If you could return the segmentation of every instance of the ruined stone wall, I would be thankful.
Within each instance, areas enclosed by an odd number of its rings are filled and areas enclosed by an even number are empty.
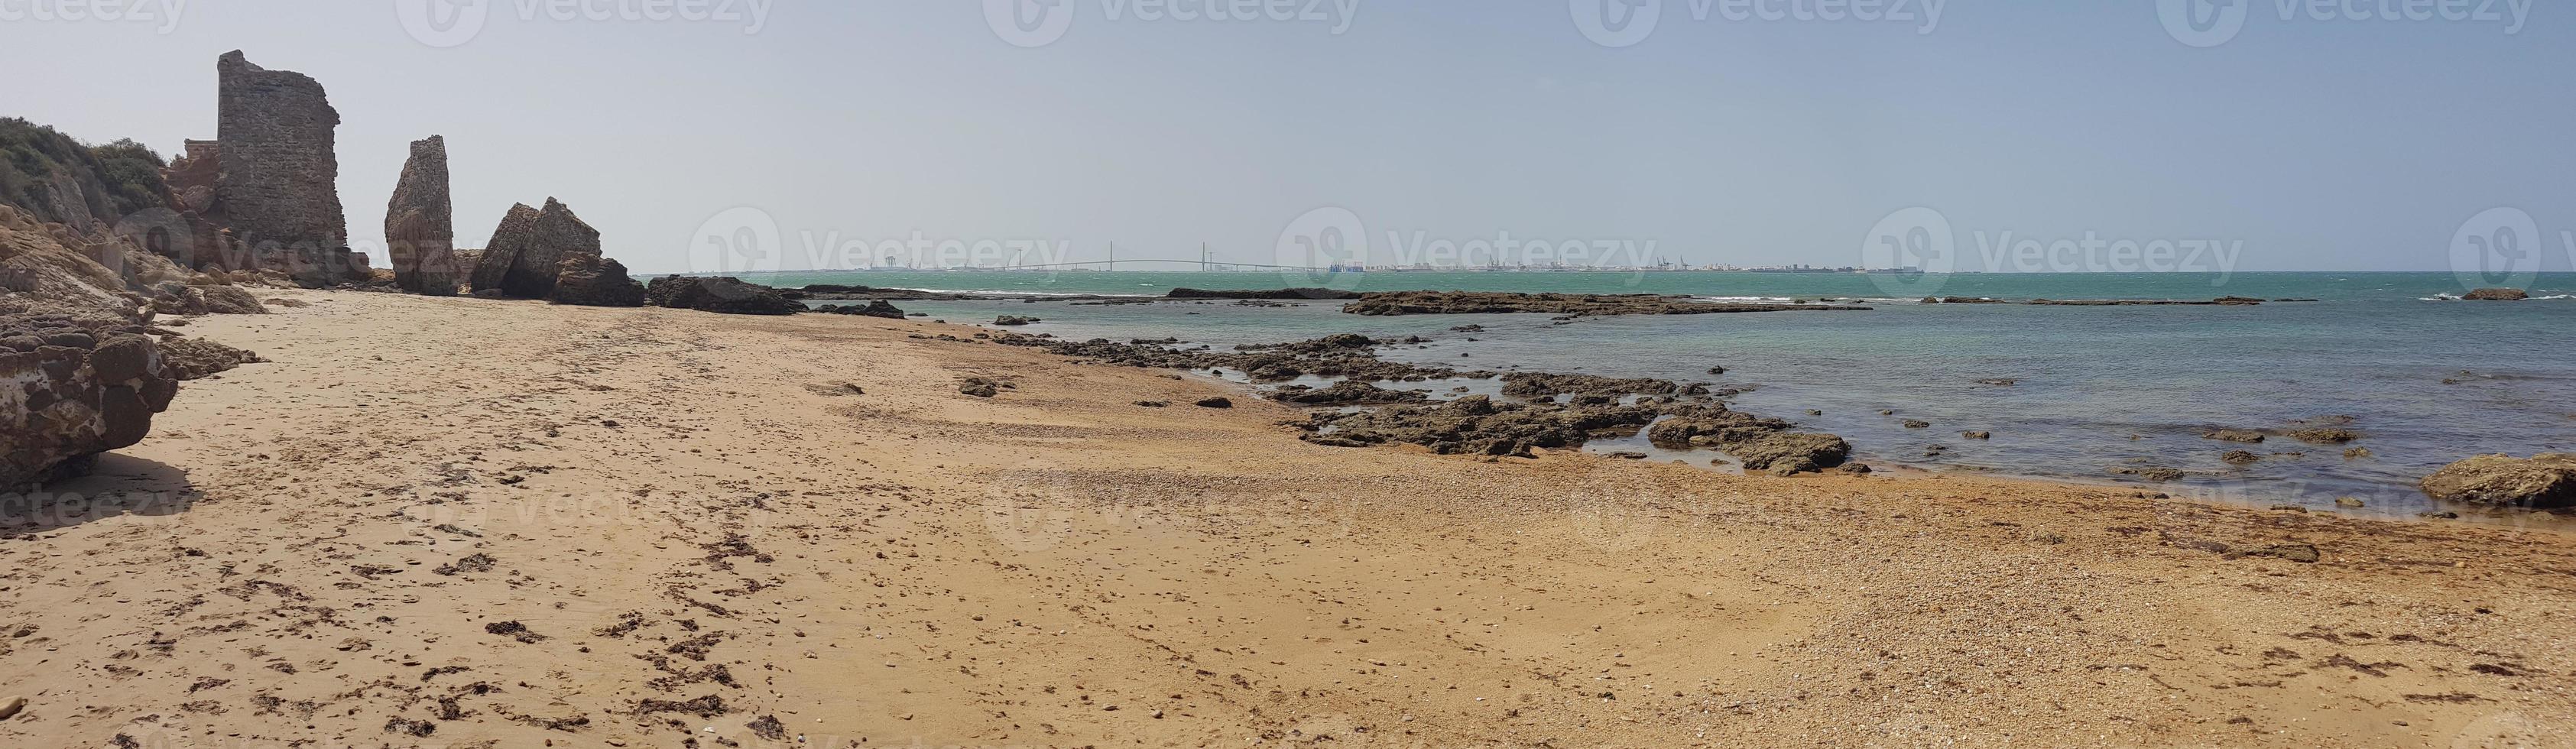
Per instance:
[[[218,147],[223,159],[216,192],[234,236],[249,247],[263,266],[285,271],[302,283],[319,286],[363,277],[364,258],[347,252],[345,216],[336,189],[337,168],[334,133],[339,117],[318,81],[296,72],[267,70],[249,62],[236,50],[219,58]]]

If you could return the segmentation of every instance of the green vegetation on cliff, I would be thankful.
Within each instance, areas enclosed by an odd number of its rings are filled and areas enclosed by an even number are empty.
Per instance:
[[[137,211],[165,206],[166,186],[160,174],[166,162],[148,147],[127,138],[99,146],[88,146],[52,128],[13,117],[0,119],[0,203],[26,210],[43,221],[68,222],[83,213],[109,223]],[[64,184],[78,187],[77,201],[61,193]]]

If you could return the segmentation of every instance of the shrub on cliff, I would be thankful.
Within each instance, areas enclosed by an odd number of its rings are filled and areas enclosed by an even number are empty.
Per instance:
[[[0,203],[23,209],[46,222],[73,224],[87,230],[91,221],[110,223],[144,209],[166,207],[166,186],[159,174],[165,162],[147,147],[128,138],[91,148],[49,126],[38,125],[20,118],[0,118]],[[66,194],[65,185],[76,188],[77,194]]]

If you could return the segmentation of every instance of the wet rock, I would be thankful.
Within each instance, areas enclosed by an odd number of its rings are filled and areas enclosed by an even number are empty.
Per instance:
[[[2343,444],[2359,439],[2362,435],[2354,430],[2342,428],[2320,428],[2295,429],[2287,433],[2288,437],[2313,444]]]
[[[1990,432],[1986,431],[1967,431],[1962,433],[1962,437],[1966,439],[1979,440],[1988,440],[1991,436]]]
[[[995,342],[1007,345],[1041,348],[1057,354],[1106,364],[1202,371],[1233,369],[1249,373],[1258,381],[1277,381],[1305,375],[1373,381],[1419,381],[1454,377],[1489,378],[1497,375],[1491,372],[1467,372],[1454,369],[1389,362],[1379,359],[1374,351],[1382,343],[1361,335],[1343,334],[1284,344],[1241,345],[1230,351],[1199,349],[1184,350],[1156,344],[1117,343],[1104,339],[1073,341],[1003,332],[993,337]]]
[[[2227,554],[2230,559],[2240,559],[2252,557],[2275,558],[2305,564],[2313,564],[2321,561],[2321,553],[2314,545],[2300,543],[2274,545],[2250,549],[2240,549]]]
[[[1189,288],[1175,288],[1164,296],[1170,299],[1240,299],[1263,300],[1344,300],[1362,298],[1359,293],[1319,288],[1294,288],[1275,290],[1205,290]]]
[[[1308,431],[1307,441],[1338,446],[1413,444],[1430,447],[1436,454],[1509,455],[1527,456],[1533,448],[1558,449],[1576,447],[1599,434],[1634,434],[1658,416],[1654,408],[1635,406],[1576,406],[1553,403],[1499,403],[1479,394],[1440,404],[1400,405],[1359,412],[1325,412],[1313,414],[1300,427]]]
[[[1421,402],[1428,398],[1420,392],[1389,390],[1380,388],[1370,383],[1353,380],[1344,380],[1326,388],[1316,389],[1284,388],[1273,393],[1270,398],[1281,402],[1308,405],[1347,405]]]
[[[2265,442],[2266,434],[2258,431],[2238,429],[2211,429],[2203,432],[2201,436],[2206,439],[2253,444]]]
[[[1748,471],[1757,470],[1782,475],[1819,471],[1841,465],[1848,458],[1850,447],[1845,441],[1835,435],[1806,433],[1777,433],[1768,436],[1725,444],[1725,451],[1737,458]]]
[[[2149,481],[2158,482],[2167,482],[2179,480],[2187,477],[2188,473],[2182,470],[2166,467],[2142,466],[2124,466],[2111,469],[2114,474],[2133,476]]]
[[[1930,422],[1912,419],[1907,419],[1900,422],[1901,426],[1908,429],[1923,429],[1932,426]]]
[[[875,317],[901,320],[908,315],[887,301],[880,299],[871,301],[865,305],[822,305],[814,309],[818,313]]]
[[[1585,316],[1737,313],[1799,311],[1863,311],[1868,307],[1762,304],[1730,304],[1695,301],[1687,297],[1642,294],[1610,295],[1447,291],[1368,292],[1342,308],[1345,313],[1375,316],[1430,314],[1536,313]]]
[[[2250,465],[2260,461],[2261,457],[2249,451],[2235,450],[2223,453],[2221,460],[2229,464],[2240,466]]]
[[[2427,495],[2440,500],[2536,509],[2554,509],[2576,506],[2576,453],[2543,453],[2528,459],[2518,459],[2504,454],[2477,456],[2453,463],[2422,479],[2418,485]]]
[[[1679,393],[1684,388],[1673,381],[1645,378],[1612,378],[1580,374],[1558,374],[1534,372],[1517,372],[1503,375],[1503,394],[1513,397],[1534,399],[1573,394],[1619,395],[1624,394],[1669,395]]]
[[[994,321],[993,325],[1010,327],[1023,326],[1041,322],[1040,318],[1011,315],[1000,315]]]
[[[2528,299],[2528,293],[2522,289],[2504,288],[2483,288],[2468,292],[2461,297],[2464,300],[2495,301],[2519,301]]]
[[[1196,401],[1194,405],[1205,408],[1220,409],[1231,409],[1234,404],[1230,399],[1223,397],[1211,397]]]

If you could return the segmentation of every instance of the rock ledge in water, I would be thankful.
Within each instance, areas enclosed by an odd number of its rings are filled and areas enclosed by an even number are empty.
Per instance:
[[[2429,496],[2440,500],[2541,509],[2555,509],[2576,506],[2576,453],[2541,453],[2529,459],[2519,459],[2503,454],[2477,456],[2453,463],[2422,479],[2419,486]]]

